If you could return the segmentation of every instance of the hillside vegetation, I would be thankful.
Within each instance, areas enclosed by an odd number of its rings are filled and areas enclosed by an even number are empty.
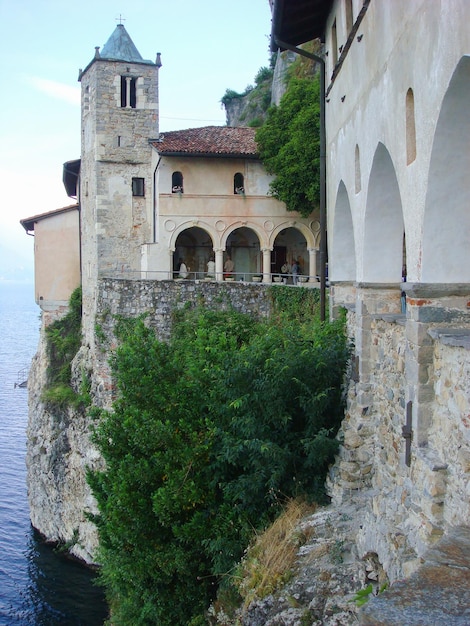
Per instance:
[[[329,325],[318,321],[318,290],[272,287],[275,314],[267,322],[234,312],[216,312],[205,309],[186,309],[176,314],[170,342],[160,342],[142,319],[119,321],[117,333],[120,342],[111,362],[119,393],[112,411],[98,411],[94,438],[106,462],[106,471],[90,473],[89,480],[101,512],[95,519],[100,537],[101,580],[106,587],[114,625],[194,625],[206,623],[207,608],[218,594],[237,594],[232,573],[256,531],[270,525],[290,498],[321,501],[326,470],[338,446],[335,438],[342,416],[342,381],[349,352],[342,320]]]
[[[263,122],[266,116],[266,113],[271,104],[271,93],[274,69],[274,56],[270,66],[260,68],[255,78],[255,85],[248,85],[245,90],[241,93],[228,88],[221,100],[221,104],[225,107],[228,126],[240,126],[259,127]]]
[[[319,76],[316,64],[306,57],[284,53],[271,59],[271,65],[260,69],[255,78],[255,86],[248,86],[242,94],[228,89],[221,101],[227,111],[227,124],[236,126],[243,125],[257,128],[256,138],[260,157],[268,173],[273,175],[269,193],[286,205],[287,210],[297,212],[306,217],[319,208],[320,182],[320,97]],[[307,52],[318,52],[319,42],[313,41],[303,46]],[[277,81],[276,92],[282,95],[278,104],[273,103],[273,77]]]

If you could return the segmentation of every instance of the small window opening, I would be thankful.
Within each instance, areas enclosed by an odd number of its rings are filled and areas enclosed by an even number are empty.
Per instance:
[[[182,193],[184,192],[183,185],[183,176],[181,172],[177,171],[172,173],[172,193]]]
[[[121,108],[136,108],[136,83],[137,79],[129,76],[121,76]]]
[[[136,99],[137,101],[136,92],[136,78],[131,78],[130,85],[130,104],[131,108],[136,108]]]
[[[244,176],[240,173],[236,173],[234,176],[234,194],[243,195],[245,194],[244,180]]]
[[[411,88],[407,91],[406,98],[406,141],[407,161],[407,165],[413,162],[416,158],[416,136],[415,117],[414,96],[413,91]]]
[[[345,0],[345,7],[346,25],[348,35],[351,31],[353,26],[353,15],[352,0]]]
[[[145,194],[144,182],[144,178],[132,178],[132,195],[134,196],[138,196],[143,197]]]
[[[360,192],[361,190],[361,175],[360,152],[359,147],[360,146],[356,145],[355,150],[355,192],[356,194]]]
[[[331,46],[332,48],[332,58],[333,68],[335,67],[338,59],[338,48],[337,35],[337,31],[336,18],[333,23],[331,32],[332,40]]]

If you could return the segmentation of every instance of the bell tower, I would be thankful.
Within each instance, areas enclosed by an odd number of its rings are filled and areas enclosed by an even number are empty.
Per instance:
[[[151,147],[148,140],[158,138],[159,120],[158,76],[161,63],[159,52],[155,62],[143,59],[123,25],[119,23],[102,49],[96,48],[94,57],[84,70],[79,72],[81,87],[81,153],[80,186],[82,281],[84,301],[84,316],[95,309],[93,304],[99,279],[108,276],[126,278],[136,278],[140,269],[141,244],[150,240],[152,220],[152,198]]]

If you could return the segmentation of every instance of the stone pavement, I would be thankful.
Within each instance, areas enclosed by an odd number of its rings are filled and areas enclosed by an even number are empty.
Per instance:
[[[470,626],[470,527],[454,527],[448,534],[424,555],[423,564],[410,578],[396,582],[384,592],[370,599],[359,613],[359,623],[364,626]]]

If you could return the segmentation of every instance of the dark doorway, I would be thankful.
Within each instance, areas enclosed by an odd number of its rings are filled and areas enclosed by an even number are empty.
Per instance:
[[[281,268],[287,260],[287,246],[280,246],[274,245],[272,254],[271,255],[271,274],[281,273]]]

